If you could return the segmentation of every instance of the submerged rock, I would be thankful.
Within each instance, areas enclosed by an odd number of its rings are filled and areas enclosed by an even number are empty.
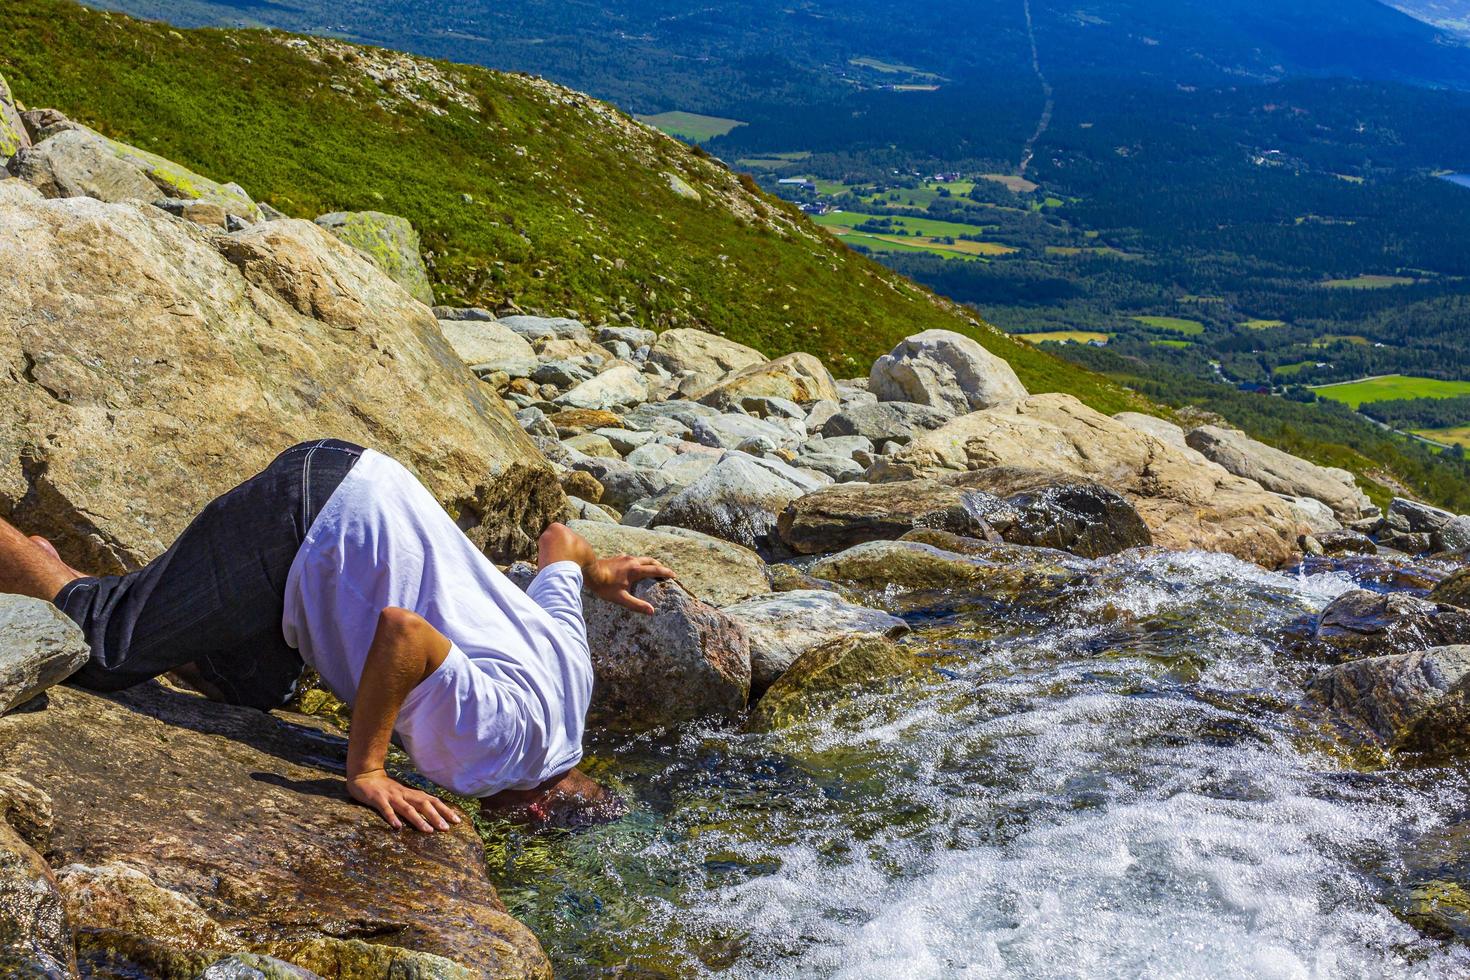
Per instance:
[[[1016,599],[1033,590],[1054,589],[1078,580],[1077,574],[1049,558],[1044,550],[1034,549],[1022,560],[1024,549],[1008,545],[992,546],[995,550],[986,552],[986,543],[965,538],[975,546],[964,554],[915,540],[871,541],[819,560],[809,571],[815,577],[871,591],[902,590],[965,590],[987,599]]]
[[[50,795],[55,820],[46,855],[59,866],[126,867],[146,877],[152,902],[148,916],[125,911],[141,906],[112,889],[87,907],[119,925],[93,934],[94,943],[114,950],[176,948],[181,898],[233,935],[249,941],[237,946],[298,962],[284,950],[306,944],[344,955],[352,942],[427,953],[488,975],[549,978],[551,969],[535,938],[504,910],[486,874],[483,849],[468,820],[449,832],[429,835],[394,833],[372,811],[348,801],[342,784],[345,738],[318,721],[295,715],[281,717],[207,701],[151,683],[111,698],[65,687],[53,689],[45,710],[0,717],[0,765]],[[191,963],[195,974],[221,955],[216,954]],[[100,887],[98,873],[87,873],[89,887]]]
[[[746,726],[753,732],[768,732],[806,722],[822,721],[837,703],[863,691],[912,683],[924,669],[923,663],[909,650],[888,638],[868,636],[843,638],[808,649],[769,688],[752,709]]]
[[[74,623],[49,602],[16,595],[0,594],[0,713],[6,712],[30,700],[68,677],[87,662],[90,651],[81,632]]]
[[[741,624],[749,638],[752,668],[752,694],[759,695],[787,670],[798,657],[814,647],[848,637],[884,636],[893,640],[910,631],[904,620],[881,611],[852,603],[829,591],[802,589],[760,595],[725,608],[725,613]]]
[[[1008,363],[988,351],[975,340],[949,330],[931,329],[906,338],[873,364],[869,378],[869,389],[880,401],[917,403],[941,410],[951,417],[1025,397],[1028,393]]]
[[[430,312],[363,257],[309,221],[264,222],[229,235],[209,235],[150,206],[104,203],[84,198],[54,200],[0,191],[0,358],[14,381],[0,387],[0,516],[52,539],[71,563],[102,574],[139,567],[166,549],[207,501],[264,468],[283,448],[328,434],[387,451],[417,474],[477,543],[499,556],[529,553],[540,530],[566,506],[552,471],[495,393],[464,369]]]

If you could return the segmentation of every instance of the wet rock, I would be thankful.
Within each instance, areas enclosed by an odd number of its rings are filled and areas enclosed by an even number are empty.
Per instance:
[[[907,444],[917,433],[936,429],[944,425],[950,417],[945,411],[924,405],[892,401],[888,402],[849,406],[826,420],[822,426],[821,433],[824,437],[861,436],[876,444],[892,441]]]
[[[567,526],[583,536],[600,555],[628,554],[653,557],[675,571],[679,582],[696,597],[717,607],[724,607],[768,592],[770,587],[765,564],[754,552],[722,539],[683,528],[661,527],[651,529],[602,525],[589,526],[575,520]]]
[[[1157,416],[1134,412],[1120,412],[1111,416],[1116,420],[1148,434],[1181,450],[1192,449],[1187,442],[1184,429],[1175,423]]]
[[[327,434],[388,450],[419,477],[475,540],[494,554],[528,552],[541,528],[565,506],[553,473],[496,394],[463,369],[430,313],[360,255],[308,221],[264,222],[234,234],[209,236],[147,205],[109,204],[84,198],[44,200],[0,193],[0,359],[14,380],[0,387],[0,516],[54,541],[71,563],[104,574],[139,567],[166,549],[205,503],[262,469],[286,446]]]
[[[749,459],[735,453],[725,457],[668,501],[660,511],[654,523],[673,525],[706,533],[757,551],[769,550],[775,542],[777,515],[793,500],[802,495],[803,488]]]
[[[961,554],[915,540],[871,541],[819,560],[809,569],[812,576],[870,591],[896,590],[968,590],[992,599],[1012,599],[1033,590],[1050,589],[1076,581],[1077,575],[1039,552],[1029,562],[1016,562],[1018,547],[1002,545],[988,556],[980,550],[984,543],[971,539],[976,547],[971,554]]]
[[[513,331],[496,322],[466,319],[450,320],[440,319],[439,326],[449,344],[459,358],[478,375],[501,370],[511,377],[528,377],[537,367],[536,354],[529,343]]]
[[[1318,617],[1314,632],[1315,642],[1331,661],[1338,662],[1420,650],[1430,647],[1470,643],[1470,611],[1403,594],[1381,594],[1359,589],[1344,593],[1328,605]]]
[[[1324,533],[1317,538],[1325,554],[1331,555],[1352,554],[1372,555],[1377,553],[1377,547],[1367,535],[1346,529]]]
[[[34,147],[20,149],[9,162],[9,170],[15,176],[33,185],[48,198],[89,197],[111,202],[130,201],[150,201],[158,196],[158,188],[140,168],[118,157],[102,142],[84,129],[60,132]]]
[[[762,693],[807,650],[832,641],[849,637],[881,636],[895,639],[910,631],[902,619],[877,610],[849,602],[831,591],[803,589],[777,592],[753,597],[726,607],[724,611],[744,628],[750,643],[753,696]]]
[[[693,385],[700,389],[707,388],[729,373],[766,361],[765,356],[753,349],[718,336],[692,328],[667,329],[659,334],[649,353],[650,362],[660,365],[675,376],[688,375]]]
[[[1443,646],[1402,654],[1365,658],[1331,667],[1315,678],[1309,687],[1313,694],[1352,726],[1377,739],[1393,745],[1416,728],[1415,739],[1422,739],[1427,727],[1445,728],[1425,715],[1436,710],[1446,698],[1462,702],[1466,678],[1470,676],[1470,646]],[[1470,733],[1452,736],[1457,746],[1470,746]],[[1452,747],[1445,739],[1434,739],[1440,752]]]
[[[8,824],[0,822],[0,952],[0,968],[7,976],[70,977],[76,974],[73,933],[63,898],[50,868],[44,859]]]
[[[516,315],[500,318],[499,322],[533,343],[539,340],[556,339],[590,340],[590,334],[586,327],[579,320],[568,318],[553,318],[525,315]]]
[[[550,977],[550,968],[534,936],[506,913],[485,873],[483,849],[468,820],[448,833],[409,836],[388,831],[374,813],[349,801],[341,783],[346,740],[323,723],[297,715],[277,716],[205,701],[152,683],[110,699],[64,686],[51,690],[46,710],[0,717],[0,766],[50,795],[56,820],[47,855],[59,866],[129,866],[164,891],[185,897],[258,950],[295,961],[267,947],[275,942],[360,941],[434,954],[490,975]],[[139,949],[158,938],[129,932]],[[218,956],[193,964],[191,976]]]
[[[1189,445],[1233,474],[1256,482],[1268,490],[1290,496],[1313,498],[1327,504],[1340,520],[1355,520],[1375,513],[1376,509],[1358,487],[1352,475],[1345,470],[1320,466],[1254,440],[1238,430],[1206,425],[1191,430],[1185,437]]]
[[[797,554],[816,554],[836,551],[869,541],[896,539],[915,527],[933,527],[966,535],[985,534],[986,525],[982,516],[987,500],[984,494],[930,480],[915,480],[886,484],[847,483],[825,487],[794,499],[780,514],[778,525],[781,540]]]
[[[880,401],[916,403],[939,409],[952,417],[1025,397],[1028,393],[1006,361],[992,354],[974,340],[952,331],[933,329],[905,338],[888,354],[877,359],[870,372],[869,389]]]
[[[820,361],[810,354],[799,352],[752,364],[728,374],[697,395],[697,400],[722,409],[741,404],[748,399],[783,399],[795,404],[837,398],[834,380]],[[804,413],[798,413],[795,417],[804,419]]]
[[[1414,501],[1395,497],[1392,501],[1385,517],[1387,526],[1380,539],[1389,546],[1411,553],[1430,551],[1454,551],[1470,547],[1470,518]]]
[[[110,862],[95,866],[73,864],[61,869],[57,877],[71,920],[81,929],[134,933],[186,952],[216,949],[232,950],[244,947],[245,943],[204,911],[198,902],[183,894],[160,886],[142,871],[123,863]]]
[[[4,713],[30,700],[68,677],[88,661],[89,649],[80,631],[74,623],[49,602],[16,595],[0,594],[0,713]]]
[[[1430,601],[1453,606],[1463,609],[1470,609],[1470,568],[1461,568],[1436,584],[1427,596]]]
[[[1149,528],[1157,545],[1175,549],[1199,548],[1226,552],[1273,568],[1290,562],[1296,554],[1297,522],[1288,504],[1256,483],[1234,475],[1194,453],[1181,450],[1132,427],[1096,412],[1068,394],[1043,394],[962,416],[931,432],[922,433],[890,459],[877,461],[867,474],[873,482],[887,482],[1002,466],[1032,468],[1041,463],[1054,473],[1098,482],[1127,497]]]
[[[594,690],[589,716],[597,722],[622,730],[640,730],[711,717],[733,717],[745,708],[749,696],[751,672],[748,640],[740,626],[713,606],[700,601],[675,581],[646,581],[635,587],[634,594],[656,607],[653,616],[645,616],[584,594],[584,608],[595,674]]]
[[[620,363],[581,383],[556,399],[557,404],[576,408],[604,410],[637,404],[647,398],[647,386],[637,368],[630,364]]]
[[[752,709],[746,727],[752,732],[769,732],[803,723],[823,721],[837,703],[861,692],[912,683],[924,669],[923,663],[904,647],[886,637],[845,637],[804,651],[781,677],[774,682]]]
[[[970,505],[979,518],[1008,543],[1061,550],[1091,559],[1153,544],[1152,534],[1134,506],[1122,496],[1097,482],[1065,478],[1046,471],[1016,467],[998,467],[946,477],[945,484],[983,492],[988,496],[970,497]],[[966,535],[969,531],[948,527],[943,529]]]

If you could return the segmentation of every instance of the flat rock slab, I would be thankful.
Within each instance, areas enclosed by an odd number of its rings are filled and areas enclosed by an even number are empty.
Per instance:
[[[1312,639],[1327,656],[1335,662],[1411,652],[1431,647],[1470,643],[1470,611],[1404,594],[1382,594],[1364,590],[1353,590],[1340,595],[1319,614]]]
[[[1335,666],[1323,672],[1311,684],[1311,691],[1331,708],[1377,738],[1394,742],[1448,694],[1461,687],[1461,683],[1470,673],[1470,646],[1444,646],[1403,654],[1367,658]]]
[[[81,632],[72,621],[49,602],[21,596],[0,594],[0,714],[28,701],[68,677],[86,663],[90,652]]]
[[[996,501],[987,494],[926,479],[918,479],[884,484],[851,483],[828,486],[799,497],[782,510],[778,524],[780,537],[791,549],[800,554],[818,554],[842,550],[864,542],[897,538],[917,527],[929,527],[969,536],[984,535],[987,526],[983,516],[987,503]]]
[[[374,813],[348,800],[342,780],[346,739],[306,716],[283,717],[222,705],[150,683],[113,698],[64,687],[51,690],[46,708],[0,717],[0,766],[50,794],[55,816],[47,857],[56,865],[125,863],[148,875],[159,886],[183,894],[236,934],[264,942],[333,937],[436,953],[489,976],[550,978],[550,966],[535,937],[506,912],[486,874],[484,851],[468,820],[449,833],[426,835],[390,831]]]

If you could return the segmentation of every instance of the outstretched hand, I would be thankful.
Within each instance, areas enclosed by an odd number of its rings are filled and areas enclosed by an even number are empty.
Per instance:
[[[461,818],[453,807],[434,796],[401,784],[380,769],[347,778],[348,792],[354,800],[374,810],[394,829],[401,829],[405,822],[423,832],[448,831],[451,824],[460,824]]]
[[[649,603],[632,595],[631,590],[636,583],[646,579],[669,579],[675,577],[674,572],[653,558],[621,555],[594,561],[584,571],[584,582],[589,591],[599,598],[625,607],[646,615],[654,613],[654,607]]]

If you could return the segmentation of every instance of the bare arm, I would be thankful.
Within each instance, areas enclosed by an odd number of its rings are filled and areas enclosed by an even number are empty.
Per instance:
[[[396,719],[408,694],[442,664],[450,651],[450,641],[417,614],[391,606],[382,610],[362,673],[349,736],[346,776],[348,792],[355,800],[375,810],[396,830],[406,821],[420,831],[449,830],[449,822],[458,823],[461,819],[452,807],[433,796],[402,785],[388,776],[383,766]]]
[[[673,571],[652,558],[621,555],[600,559],[586,540],[562,524],[553,522],[538,540],[538,569],[558,561],[571,560],[583,569],[583,579],[589,591],[603,600],[615,603],[645,614],[654,613],[652,605],[632,595],[630,590],[639,581],[650,578],[666,579],[675,577]]]

